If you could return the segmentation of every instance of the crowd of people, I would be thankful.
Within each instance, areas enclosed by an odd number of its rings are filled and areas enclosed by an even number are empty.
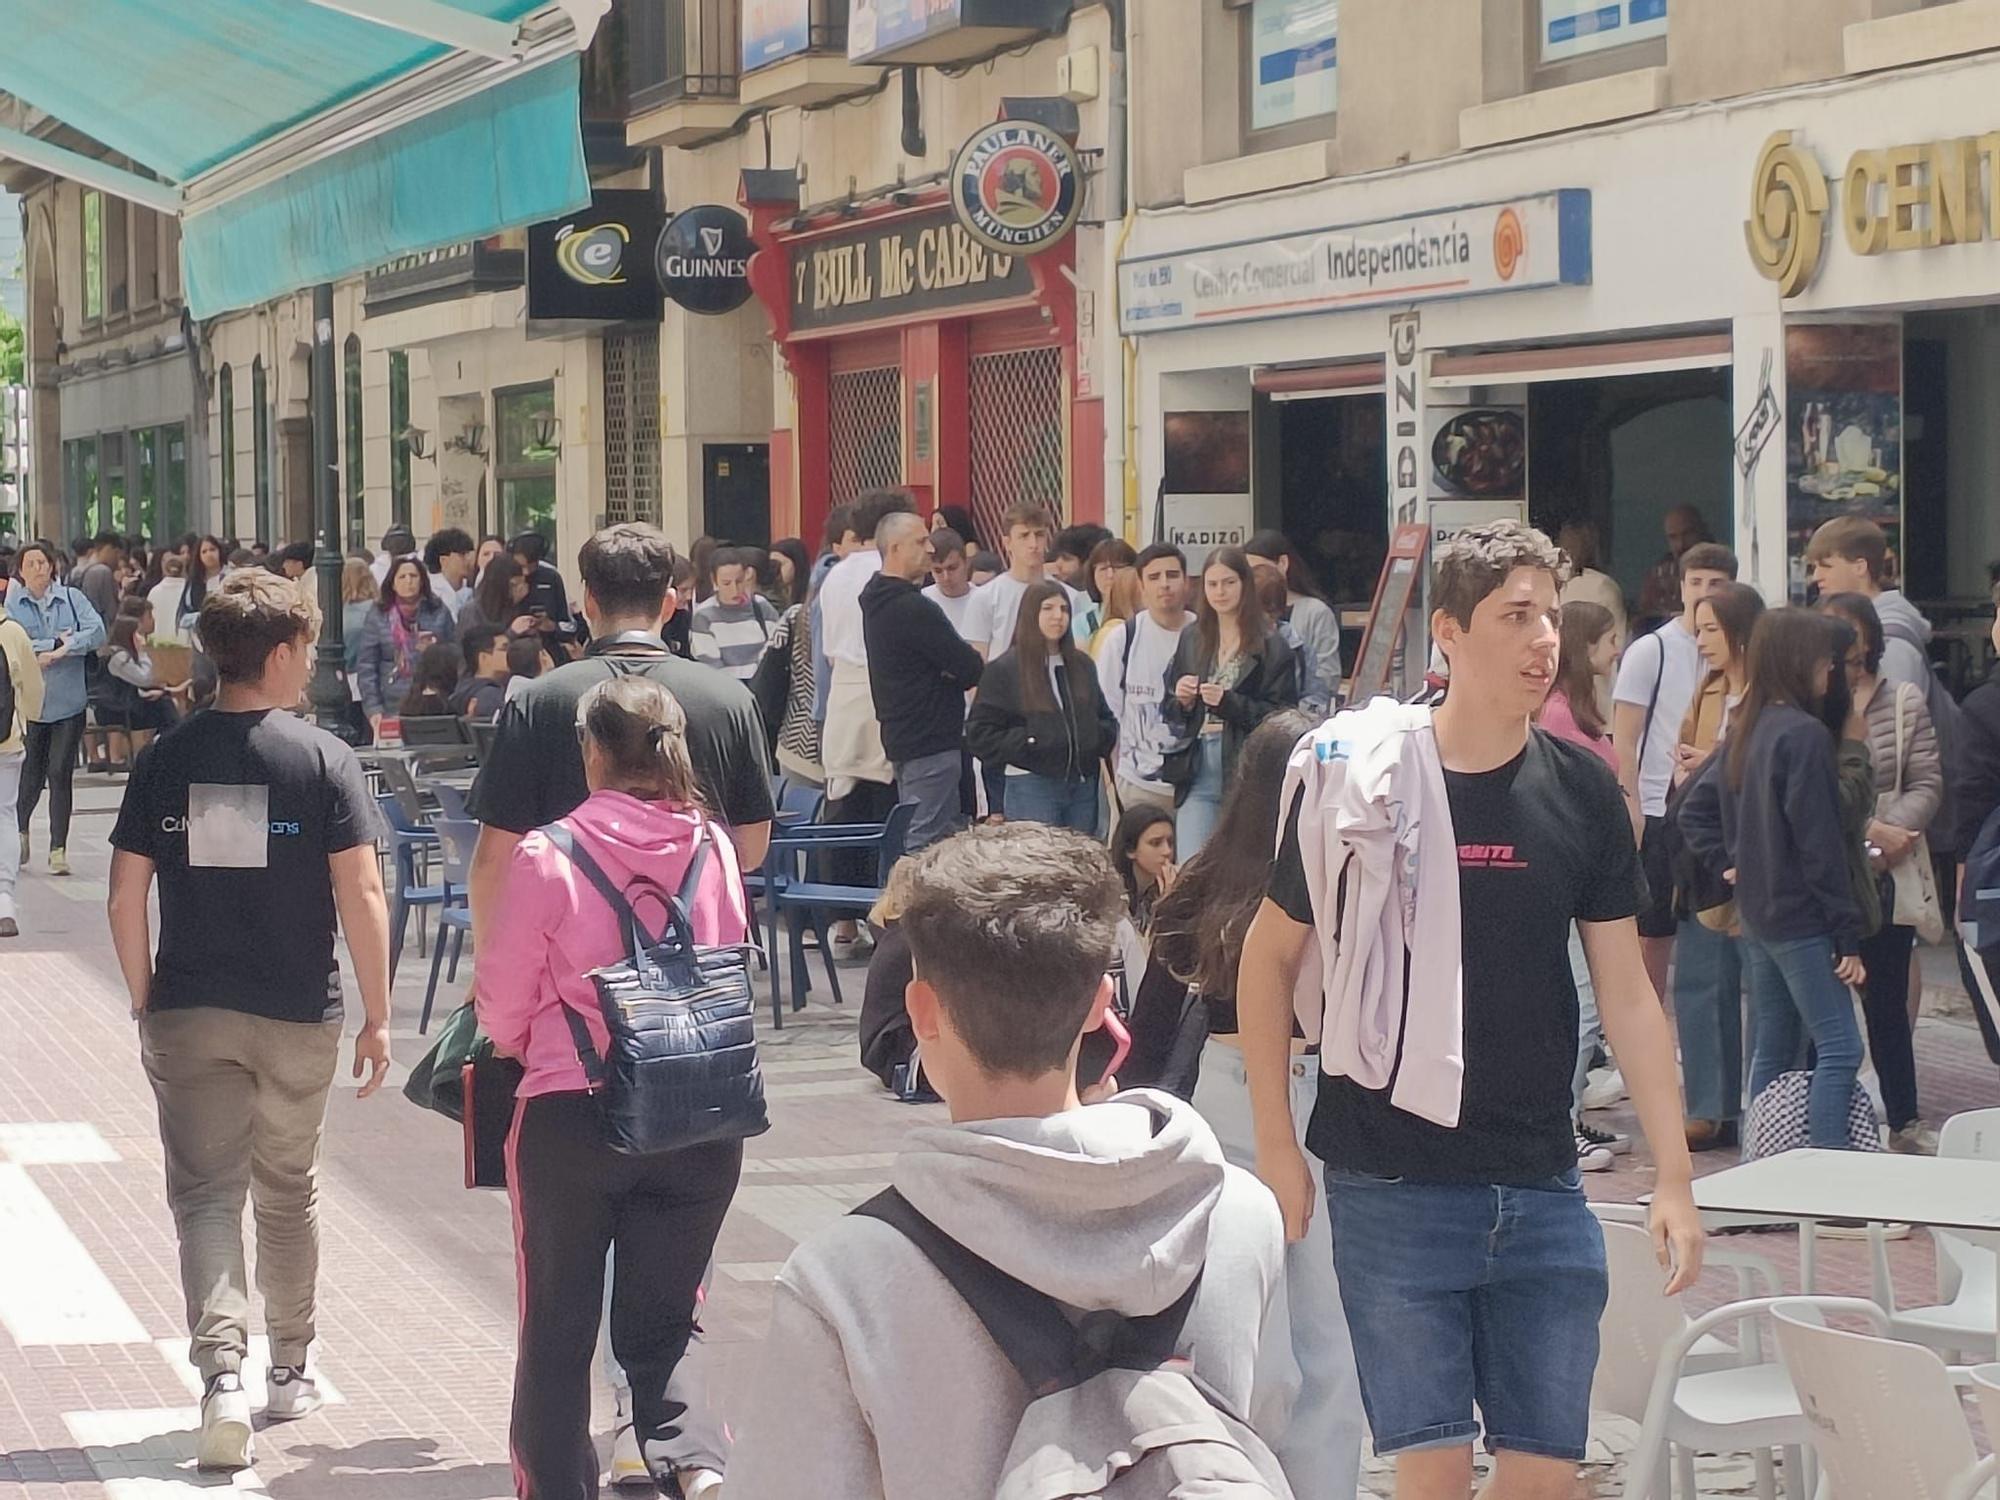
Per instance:
[[[354,739],[437,713],[494,721],[471,795],[472,1010],[496,1054],[519,1064],[506,1160],[522,1301],[510,1451],[523,1500],[597,1493],[589,1387],[599,1352],[617,1401],[609,1475],[696,1499],[989,1494],[1036,1449],[1048,1387],[995,1318],[1083,1317],[1099,1361],[1070,1371],[1086,1387],[1125,1352],[1123,1418],[1074,1433],[1063,1460],[1264,1483],[1256,1493],[1353,1496],[1363,1447],[1396,1458],[1405,1494],[1465,1496],[1481,1430],[1508,1494],[1564,1494],[1584,1450],[1607,1270],[1579,1178],[1633,1143],[1586,1117],[1601,1048],[1629,1094],[1654,1165],[1653,1234],[1671,1291],[1700,1274],[1692,1154],[1797,1132],[1815,1146],[1853,1146],[1858,1078],[1871,1078],[1894,1150],[1931,1151],[1911,1041],[1914,944],[1942,937],[1961,854],[2000,803],[2000,682],[1956,705],[1934,677],[1879,529],[1836,520],[1811,540],[1817,606],[1767,608],[1724,547],[1691,538],[1673,564],[1679,611],[1628,643],[1623,598],[1529,527],[1495,522],[1440,545],[1430,595],[1438,670],[1421,703],[1342,704],[1339,621],[1279,533],[1188,561],[1014,505],[989,555],[967,514],[876,491],[835,509],[820,549],[699,541],[686,559],[653,527],[611,526],[580,549],[575,610],[539,539],[395,534],[342,574]],[[366,1097],[388,1070],[389,943],[373,800],[353,748],[296,718],[320,618],[283,563],[213,576],[201,541],[101,641],[96,576],[61,584],[49,549],[25,548],[0,639],[17,699],[0,775],[68,717],[66,661],[104,645],[141,703],[166,617],[211,666],[213,701],[139,756],[112,839],[111,928],[157,1095],[202,1402],[201,1461],[242,1468],[252,1444],[241,1205],[252,1194],[273,1354],[266,1417],[303,1417],[320,1399],[309,1355],[318,1241],[310,1178],[345,1015],[336,916],[365,1012],[352,1055]],[[780,777],[822,790],[826,823],[872,824],[909,805],[907,846],[868,925],[835,932],[836,953],[873,952],[859,1034],[863,1063],[901,1097],[942,1099],[951,1123],[912,1129],[886,1195],[804,1242],[780,1272],[767,1351],[744,1410],[720,1411],[699,1330],[707,1276],[754,1127],[682,1130],[673,1149],[636,1150],[613,1123],[644,1091],[604,985],[669,985],[676,941],[701,954],[704,1004],[720,1001],[752,929],[741,876],[766,864]],[[1140,1442],[1136,1413],[1175,1413]]]

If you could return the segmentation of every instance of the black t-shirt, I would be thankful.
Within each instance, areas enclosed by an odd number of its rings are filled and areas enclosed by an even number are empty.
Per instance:
[[[1388,1091],[1370,1090],[1346,1078],[1323,1076],[1307,1138],[1309,1148],[1331,1166],[1372,1175],[1430,1181],[1529,1185],[1575,1166],[1570,1091],[1578,1041],[1578,1006],[1568,949],[1570,921],[1600,922],[1632,917],[1637,909],[1637,854],[1617,781],[1597,755],[1535,730],[1521,756],[1489,773],[1444,775],[1459,859],[1465,1066],[1460,1124],[1451,1130],[1391,1106]],[[1299,805],[1294,803],[1268,893],[1298,923],[1314,921],[1298,845]]]
[[[142,752],[130,779],[111,840],[115,848],[151,859],[157,868],[161,923],[149,1008],[218,1007],[291,1022],[339,1020],[343,991],[334,953],[336,915],[328,856],[375,841],[380,821],[362,768],[348,745],[288,712],[224,713],[209,709],[197,712]]]
[[[671,690],[685,712],[690,757],[705,807],[727,824],[739,826],[769,821],[774,813],[762,720],[747,686],[713,668],[675,657],[656,643],[649,650],[613,637],[602,652],[558,667],[529,683],[500,711],[493,745],[468,797],[469,810],[481,823],[523,835],[573,811],[589,796],[576,730],[578,701],[590,687],[619,673],[641,674]]]
[[[489,678],[476,677],[462,681],[452,695],[449,710],[455,715],[483,721],[497,719],[505,701],[506,683]]]

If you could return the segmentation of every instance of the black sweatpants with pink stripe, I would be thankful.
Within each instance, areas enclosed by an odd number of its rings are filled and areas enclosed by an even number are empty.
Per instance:
[[[667,1388],[695,1330],[698,1290],[739,1179],[744,1147],[734,1142],[645,1157],[620,1156],[604,1144],[596,1102],[587,1094],[563,1093],[522,1100],[508,1144],[508,1166],[514,1210],[520,1326],[509,1445],[520,1500],[590,1500],[598,1494],[599,1464],[589,1430],[592,1364],[600,1320],[607,1249],[613,1252],[612,1350],[631,1381],[633,1422],[640,1439],[675,1442],[688,1409]]]

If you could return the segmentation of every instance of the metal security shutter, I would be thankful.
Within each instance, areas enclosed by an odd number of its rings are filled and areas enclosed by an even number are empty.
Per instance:
[[[641,521],[658,525],[661,519],[659,346],[656,332],[606,335],[602,340],[604,387],[606,475],[604,525]]]
[[[902,483],[903,463],[901,369],[894,365],[833,372],[829,377],[829,455],[830,493],[833,504],[846,504],[867,489],[898,486]]]
[[[970,502],[973,518],[984,538],[1002,537],[1001,517],[1009,506],[1024,500],[1039,502],[1063,525],[1066,464],[1062,350],[1057,346],[972,354],[969,363],[969,408]]]

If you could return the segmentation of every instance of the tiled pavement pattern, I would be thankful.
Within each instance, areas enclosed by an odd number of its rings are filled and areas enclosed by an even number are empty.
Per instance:
[[[153,1112],[101,915],[115,787],[82,787],[69,881],[30,872],[22,879],[23,935],[0,952],[0,1500],[152,1500],[220,1486],[290,1499],[479,1500],[511,1494],[505,1440],[513,1342],[514,1284],[505,1198],[461,1189],[458,1136],[446,1122],[413,1109],[395,1089],[424,1044],[414,1032],[427,964],[411,947],[395,999],[397,1071],[381,1096],[361,1102],[344,1076],[332,1102],[321,1194],[324,1238],[319,1359],[338,1396],[316,1417],[260,1434],[256,1467],[230,1484],[191,1467],[196,1404]],[[881,1187],[902,1134],[940,1111],[891,1102],[855,1064],[853,1030],[862,974],[854,969],[845,1011],[818,1005],[763,1041],[774,1128],[751,1145],[740,1192],[721,1240],[707,1319],[715,1376],[725,1411],[739,1403],[768,1312],[769,1280],[799,1239]],[[1934,1116],[2000,1101],[2000,1086],[1968,1026],[1927,1019],[1917,1041],[1928,1106]],[[1820,1270],[1826,1290],[1866,1292],[1866,1256],[1859,1245],[1824,1246]],[[1898,1285],[1915,1298],[1931,1294],[1930,1249],[1920,1233],[1891,1248]],[[1588,1179],[1592,1196],[1631,1200],[1649,1185],[1643,1159],[1623,1158],[1617,1171]],[[1727,1462],[1704,1466],[1703,1493],[1748,1493],[1747,1469]],[[1797,1264],[1793,1239],[1765,1234],[1753,1242],[1789,1276]],[[1596,1494],[1620,1492],[1614,1464],[1592,1470]],[[1708,1282],[1702,1300],[1719,1300],[1724,1286]]]

